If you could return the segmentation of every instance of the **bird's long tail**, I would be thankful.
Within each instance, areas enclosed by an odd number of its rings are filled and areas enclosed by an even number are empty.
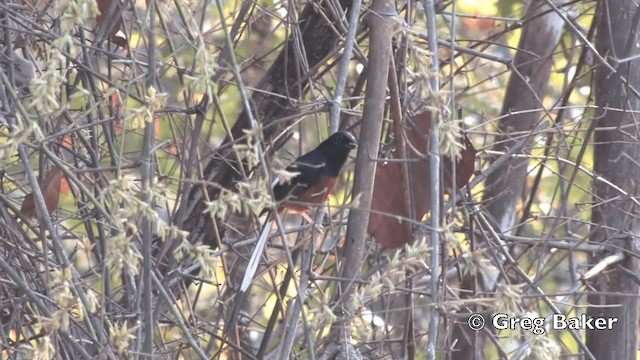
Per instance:
[[[232,330],[235,326],[237,319],[254,276],[256,272],[262,255],[268,239],[271,228],[271,214],[268,214],[258,238],[257,242],[246,269],[239,289],[235,296],[232,310],[229,314],[225,323],[225,333]]]
[[[263,253],[268,237],[271,228],[270,215],[268,215],[264,225],[263,226],[257,241],[256,246],[253,252],[248,264],[240,287],[240,291],[244,292],[248,291],[250,285],[257,270],[258,265],[261,257]]]

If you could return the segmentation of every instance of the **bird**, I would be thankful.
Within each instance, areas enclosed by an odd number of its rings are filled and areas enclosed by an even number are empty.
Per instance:
[[[324,203],[332,193],[338,176],[351,150],[357,147],[357,140],[348,132],[341,131],[333,134],[314,149],[298,158],[286,168],[287,172],[296,174],[290,181],[282,182],[276,180],[273,188],[273,192],[276,203],[280,203],[285,208],[301,213],[308,211],[311,205]]]
[[[254,250],[248,264],[242,281],[235,298],[233,310],[229,314],[226,328],[230,329],[238,315],[255,274],[271,229],[272,212],[287,209],[300,214],[308,221],[312,222],[306,213],[315,205],[324,204],[333,192],[338,177],[351,151],[357,147],[357,142],[354,136],[345,131],[338,131],[319,144],[316,148],[294,160],[284,171],[296,174],[288,181],[281,181],[276,178],[272,184],[275,208],[265,208],[261,214],[268,213],[267,217],[260,233]]]
[[[64,173],[60,168],[56,166],[45,176],[41,184],[39,184],[45,203],[47,212],[51,214],[57,207],[59,200]],[[33,193],[29,193],[24,198],[19,212],[26,218],[36,218],[37,214],[35,201]]]

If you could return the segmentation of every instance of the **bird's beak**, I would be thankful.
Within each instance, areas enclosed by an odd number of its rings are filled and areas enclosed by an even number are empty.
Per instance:
[[[350,149],[356,149],[358,146],[357,142],[353,141],[351,141],[347,143],[347,147]]]

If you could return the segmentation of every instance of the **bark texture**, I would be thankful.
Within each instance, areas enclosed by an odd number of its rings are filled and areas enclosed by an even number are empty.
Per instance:
[[[592,238],[594,242],[606,243],[627,251],[626,259],[620,265],[602,273],[594,280],[592,294],[588,298],[590,306],[587,312],[589,316],[598,317],[617,318],[618,322],[610,331],[587,331],[587,346],[597,359],[636,359],[638,343],[638,285],[622,268],[637,275],[638,271],[637,255],[640,238],[638,199],[640,176],[640,148],[637,115],[631,112],[640,109],[640,99],[630,91],[631,87],[638,88],[640,84],[640,60],[624,61],[618,60],[639,55],[638,21],[640,17],[640,9],[635,1],[601,1],[598,6],[596,48],[615,70],[602,64],[596,69],[595,93],[598,110],[596,118],[598,128],[595,132],[594,165],[595,174],[608,181],[594,180],[594,207],[592,211],[592,220],[596,228]],[[609,254],[601,253],[591,258],[593,266]]]
[[[523,18],[524,25],[516,54],[513,62],[514,66],[508,83],[501,113],[504,117],[498,124],[498,135],[494,142],[494,150],[505,151],[517,142],[522,134],[534,129],[540,120],[542,112],[542,101],[553,62],[551,54],[559,41],[563,26],[562,19],[552,11],[545,1],[534,0],[529,2]],[[496,220],[502,232],[510,233],[516,218],[518,200],[523,192],[528,163],[527,159],[512,159],[506,163],[504,171],[493,172],[487,179],[483,201],[487,210]]]

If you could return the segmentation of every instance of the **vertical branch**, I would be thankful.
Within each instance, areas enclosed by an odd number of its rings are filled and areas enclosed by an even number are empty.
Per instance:
[[[344,49],[340,64],[340,68],[339,72],[333,101],[330,112],[330,133],[334,133],[338,130],[342,98],[346,82],[352,52],[359,23],[360,9],[362,0],[354,0],[350,14],[349,27],[345,39]]]
[[[390,106],[396,147],[399,159],[404,160],[400,163],[401,167],[401,175],[404,212],[403,216],[410,220],[415,220],[415,211],[412,205],[411,199],[409,165],[407,161],[407,155],[404,128],[404,121],[400,99],[400,95],[395,62],[394,58],[390,57],[389,82]],[[404,221],[405,230],[408,235],[412,234],[412,221]]]
[[[154,328],[152,288],[152,255],[153,227],[152,220],[148,215],[143,217],[142,237],[143,247],[142,251],[143,261],[143,268],[142,305],[140,309],[143,313],[143,345],[142,352],[144,357],[153,359],[153,338]],[[150,116],[150,120],[146,125],[144,131],[143,149],[141,155],[141,172],[143,196],[143,200],[151,210],[153,206],[153,197],[151,193],[153,185],[153,150],[155,138],[155,114],[152,109]],[[147,37],[149,66],[145,82],[145,90],[149,94],[154,84],[156,65],[155,10],[155,0],[147,0],[147,8],[148,24]],[[146,104],[152,108],[152,104]]]
[[[405,232],[410,238],[406,240],[410,242],[413,237],[413,228],[412,224],[416,217],[415,213],[415,209],[411,200],[410,175],[404,130],[404,119],[400,102],[400,94],[394,57],[390,57],[389,82],[390,106],[396,147],[399,159],[404,160],[400,163],[401,169],[401,178],[403,202],[403,212]],[[405,297],[406,305],[405,314],[407,321],[404,336],[403,348],[406,352],[405,358],[414,358],[415,352],[415,340],[413,337],[413,318],[414,310],[411,292],[406,292]],[[412,288],[412,270],[407,269],[405,273],[406,277],[406,285],[408,289]]]
[[[440,144],[438,131],[439,112],[438,109],[432,111],[431,131],[429,137],[429,149],[428,154],[430,178],[431,236],[432,253],[431,258],[431,301],[437,304],[439,297],[440,259],[440,187],[440,156],[439,152]],[[439,63],[437,51],[437,42],[435,4],[433,0],[425,0],[425,8],[427,20],[428,42],[431,60],[432,70],[430,81],[430,87],[432,98],[438,105],[439,101]],[[439,324],[439,311],[438,306],[434,305],[431,310],[429,328],[429,334],[427,346],[427,359],[435,359]]]
[[[248,125],[251,130],[255,130],[259,127],[251,107],[247,90],[243,82],[240,72],[240,67],[238,64],[233,48],[233,43],[230,32],[224,19],[221,23],[224,35],[225,35],[225,45],[230,49],[229,56],[229,66],[232,71],[234,79],[239,90],[243,109],[247,117]],[[255,142],[254,150],[257,155],[260,162],[260,168],[264,176],[269,176],[269,170],[267,165],[263,148],[260,141]],[[216,0],[217,9],[221,18],[224,18],[224,11],[220,0]]]
[[[358,275],[364,253],[366,232],[372,199],[373,185],[372,180],[375,175],[377,157],[383,120],[389,67],[391,51],[391,43],[396,14],[395,3],[389,0],[375,0],[372,4],[370,13],[367,18],[370,40],[369,68],[378,70],[368,72],[367,89],[365,100],[361,131],[355,171],[353,197],[357,205],[350,214],[346,236],[347,241],[345,251],[346,257],[342,263],[341,276],[344,280],[339,284],[340,288],[338,292],[339,300],[337,313],[343,320],[339,330],[340,341],[346,340],[350,334],[351,315],[353,317],[353,281]]]

